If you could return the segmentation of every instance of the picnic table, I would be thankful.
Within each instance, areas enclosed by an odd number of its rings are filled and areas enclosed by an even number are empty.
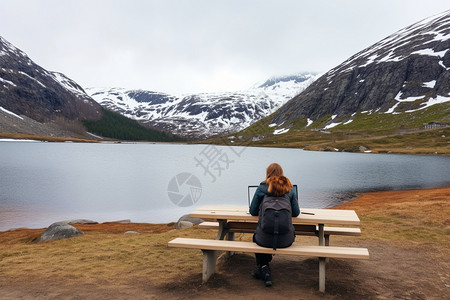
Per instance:
[[[359,226],[361,221],[354,210],[325,209],[309,208],[300,208],[301,215],[291,218],[297,233],[305,232],[305,233],[318,231],[319,245],[324,245],[325,237],[325,224],[329,225],[350,226]],[[248,206],[205,206],[199,208],[188,215],[194,218],[200,218],[204,220],[213,220],[218,222],[218,233],[217,238],[222,240],[231,229],[234,232],[253,232],[259,217],[250,215],[248,211]],[[359,228],[355,231],[342,228],[338,228],[341,234],[347,233],[347,235],[357,235]],[[334,232],[338,232],[337,227]]]
[[[252,242],[234,241],[234,232],[254,232],[258,220],[258,216],[251,216],[248,210],[248,206],[203,206],[188,214],[192,217],[216,222],[203,228],[217,228],[218,232],[216,240],[185,238],[176,238],[168,243],[169,247],[200,249],[203,253],[203,281],[206,282],[215,271],[217,256],[217,251],[257,253],[308,256],[314,256],[319,258],[319,290],[325,293],[325,265],[328,258],[365,259],[369,259],[369,251],[365,248],[341,247],[329,246],[325,237],[330,234],[359,235],[361,229],[352,227],[325,227],[325,225],[354,226],[360,226],[359,218],[354,210],[323,209],[311,208],[301,208],[300,216],[291,218],[297,233],[313,233],[319,237],[319,246],[312,246],[295,243],[287,248],[274,249],[259,246]],[[228,240],[223,239],[228,235]]]

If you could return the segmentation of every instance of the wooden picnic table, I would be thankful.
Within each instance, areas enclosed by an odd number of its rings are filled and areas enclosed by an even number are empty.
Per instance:
[[[369,253],[367,248],[337,247],[328,246],[327,240],[323,243],[326,235],[333,234],[356,235],[360,234],[359,228],[343,227],[329,227],[325,230],[324,225],[359,226],[361,221],[354,210],[321,209],[311,208],[301,208],[300,216],[292,218],[296,232],[305,230],[307,234],[312,233],[319,237],[319,246],[310,246],[294,243],[291,247],[274,250],[270,248],[261,247],[252,242],[234,241],[234,232],[254,232],[258,220],[258,216],[251,216],[248,210],[248,206],[203,206],[190,213],[190,217],[217,222],[203,222],[208,223],[204,228],[218,228],[217,240],[181,238],[177,238],[169,242],[167,246],[174,247],[196,249],[201,249],[203,253],[203,273],[202,278],[205,283],[214,272],[217,258],[216,251],[226,251],[230,253],[237,251],[252,253],[285,254],[290,255],[317,256],[319,260],[319,291],[325,292],[325,265],[328,258],[342,258],[369,259]],[[228,234],[228,241],[223,240]]]
[[[204,206],[190,213],[190,217],[196,218],[200,218],[204,220],[213,220],[219,222],[219,228],[217,238],[222,240],[228,232],[230,223],[233,223],[234,229],[247,229],[250,227],[245,225],[249,223],[258,223],[258,217],[250,215],[248,206]],[[311,208],[300,208],[301,214],[297,217],[293,217],[292,219],[294,226],[299,225],[311,225],[318,226],[319,245],[324,245],[324,228],[325,224],[330,225],[353,226],[359,226],[361,221],[354,210],[323,209]]]

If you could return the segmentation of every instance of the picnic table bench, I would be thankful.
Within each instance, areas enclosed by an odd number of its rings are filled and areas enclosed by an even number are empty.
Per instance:
[[[287,248],[278,248],[274,250],[271,248],[262,247],[253,242],[203,239],[185,238],[176,238],[168,243],[169,247],[200,249],[203,253],[203,264],[202,279],[205,283],[215,271],[217,256],[217,251],[221,250],[223,251],[253,253],[260,253],[286,255],[307,256],[319,258],[319,291],[325,292],[325,284],[326,258],[341,258],[364,259],[369,259],[369,251],[365,248],[342,247],[322,246],[313,246],[294,244]]]
[[[199,228],[218,228],[218,234],[216,240],[188,238],[176,238],[168,243],[169,247],[193,249],[200,249],[203,253],[203,266],[202,279],[205,283],[215,271],[217,256],[217,251],[276,254],[317,257],[319,258],[319,290],[325,293],[325,279],[326,259],[331,258],[364,259],[369,259],[369,251],[365,248],[343,247],[335,247],[329,246],[329,235],[333,234],[350,235],[361,235],[360,229],[352,227],[325,227],[324,224],[333,225],[347,225],[354,226],[360,224],[360,220],[353,210],[320,209],[300,209],[304,213],[292,218],[296,233],[310,235],[317,235],[319,239],[319,245],[302,245],[297,242],[287,248],[279,248],[275,249],[262,247],[252,242],[238,241],[234,240],[234,232],[244,232],[253,233],[256,228],[258,217],[248,214],[248,207],[224,206],[209,206],[200,208],[190,214],[190,216],[213,222],[200,223]],[[228,240],[223,239],[228,235]]]

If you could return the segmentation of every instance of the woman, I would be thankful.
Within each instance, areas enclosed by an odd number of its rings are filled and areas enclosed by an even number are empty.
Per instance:
[[[258,187],[253,197],[250,207],[250,214],[257,217],[260,213],[261,205],[265,199],[272,197],[276,197],[288,199],[291,207],[292,215],[286,217],[297,217],[300,213],[296,191],[288,178],[284,176],[282,168],[278,163],[271,163],[266,170],[266,179]],[[295,234],[293,226],[289,231],[276,237],[276,241],[277,245],[273,245],[274,241],[274,236],[263,230],[262,231],[261,216],[258,221],[258,225],[252,240],[258,244],[258,245],[266,247],[288,247],[294,242]],[[272,285],[269,263],[272,259],[272,255],[269,254],[255,253],[257,268],[253,273],[253,276],[258,279],[262,279],[267,287]]]

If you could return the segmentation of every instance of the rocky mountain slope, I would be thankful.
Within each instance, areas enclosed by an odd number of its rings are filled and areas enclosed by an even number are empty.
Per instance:
[[[0,38],[0,131],[14,132],[14,128],[20,128],[20,133],[45,134],[48,129],[47,135],[55,134],[59,135],[64,131],[76,130],[82,132],[82,127],[76,124],[79,120],[90,119],[98,119],[101,115],[101,106],[90,98],[78,84],[60,73],[48,71],[36,64],[23,52],[1,37]],[[39,132],[35,132],[39,126]],[[57,130],[58,126],[62,130]]]
[[[31,136],[37,139],[52,140],[56,137],[91,139],[107,138],[124,140],[163,141],[179,141],[178,137],[143,127],[135,121],[104,109],[85,92],[78,84],[61,73],[48,71],[36,64],[23,52],[4,39],[0,37],[0,136],[15,137]]]
[[[351,57],[319,78],[304,91],[286,104],[266,123],[271,125],[272,130],[287,132],[291,127],[304,128],[316,128],[329,129],[339,126],[339,128],[350,128],[352,124],[361,114],[378,116],[379,122],[383,122],[383,117],[396,116],[403,118],[415,118],[414,112],[424,114],[437,104],[449,104],[450,97],[450,10],[440,14],[423,20],[401,30],[367,48]],[[438,121],[447,120],[450,114],[449,105],[443,105],[435,119],[429,116],[428,121]]]
[[[242,130],[256,121],[271,114],[293,97],[300,93],[316,79],[319,75],[307,73],[281,77],[274,77],[245,91],[222,93],[207,93],[188,95],[173,95],[141,90],[129,90],[118,88],[86,88],[87,93],[105,108],[118,112],[123,115],[140,121],[153,128],[170,132],[179,135],[194,138],[204,138]]]

